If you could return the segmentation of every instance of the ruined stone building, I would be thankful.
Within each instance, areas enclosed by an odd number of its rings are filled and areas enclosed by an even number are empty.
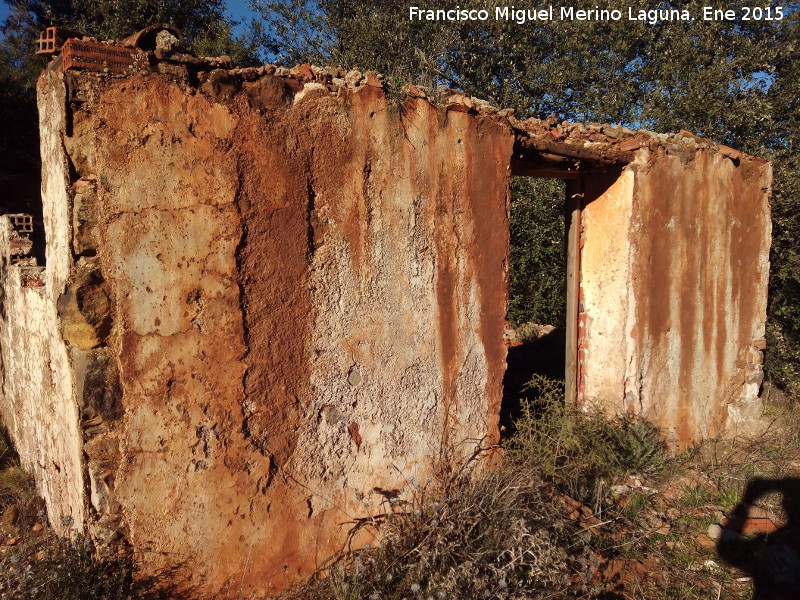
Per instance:
[[[58,533],[85,532],[101,544],[120,543],[134,550],[144,574],[175,568],[175,581],[210,597],[274,590],[307,573],[345,543],[354,523],[385,510],[384,498],[496,444],[506,349],[503,340],[509,253],[509,181],[512,174],[567,179],[568,261],[567,393],[570,401],[650,419],[678,447],[737,431],[758,415],[770,245],[770,164],[690,134],[660,135],[614,127],[514,119],[511,113],[456,93],[435,102],[412,86],[402,98],[388,97],[378,76],[330,69],[235,68],[223,59],[200,59],[152,44],[153,31],[126,46],[68,40],[38,81],[46,263],[38,266],[28,257],[30,220],[21,214],[0,217],[0,409],[26,467],[33,473]]]

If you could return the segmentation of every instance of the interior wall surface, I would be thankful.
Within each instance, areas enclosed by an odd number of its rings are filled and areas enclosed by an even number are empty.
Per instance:
[[[579,265],[580,283],[576,328],[578,355],[577,392],[576,399],[587,409],[597,407],[607,409],[612,415],[620,412],[623,406],[607,406],[608,399],[619,399],[621,395],[621,377],[626,371],[630,356],[634,350],[632,340],[628,334],[632,327],[633,305],[631,262],[632,247],[631,225],[635,174],[633,168],[627,167],[621,171],[615,169],[584,175],[581,193],[582,199]]]
[[[111,352],[102,381],[118,373],[121,390],[115,410],[85,442],[96,532],[108,538],[118,535],[139,554],[145,574],[178,569],[175,581],[201,595],[273,591],[307,573],[340,548],[359,519],[387,511],[388,498],[465,461],[477,448],[496,444],[505,350],[502,339],[508,258],[508,169],[514,134],[501,119],[445,110],[417,98],[399,108],[376,86],[336,95],[313,87],[295,94],[282,79],[265,76],[224,99],[212,98],[159,75],[110,80],[98,86],[93,100],[74,109],[62,131],[78,198],[72,203],[77,263],[91,263],[89,279],[100,282],[109,300],[109,329],[102,345]]]

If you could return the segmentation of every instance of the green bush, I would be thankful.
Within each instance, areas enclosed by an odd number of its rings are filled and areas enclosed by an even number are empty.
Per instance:
[[[606,498],[610,484],[629,474],[656,475],[664,469],[667,463],[667,454],[656,429],[645,421],[635,421],[626,417],[611,419],[597,412],[583,413],[565,403],[563,382],[536,374],[526,387],[534,399],[523,401],[521,418],[516,423],[516,434],[508,443],[509,460],[535,472],[570,496],[598,510]]]

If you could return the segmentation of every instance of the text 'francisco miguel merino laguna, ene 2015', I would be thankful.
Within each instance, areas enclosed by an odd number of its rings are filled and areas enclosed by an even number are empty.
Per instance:
[[[505,21],[523,25],[528,22],[565,21],[644,21],[652,25],[666,21],[691,21],[697,18],[704,21],[723,20],[780,20],[784,17],[782,7],[772,7],[760,9],[745,8],[740,11],[734,10],[722,10],[704,6],[698,15],[694,15],[687,9],[635,9],[631,7],[620,9],[602,9],[598,7],[591,9],[578,9],[574,7],[552,7],[519,9],[513,6],[498,6],[493,9],[469,9],[458,6],[448,9],[427,9],[414,6],[409,6],[409,20],[434,21]]]

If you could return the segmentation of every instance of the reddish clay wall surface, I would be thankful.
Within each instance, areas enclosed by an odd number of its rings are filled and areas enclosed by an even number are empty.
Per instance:
[[[762,371],[771,225],[768,200],[772,168],[764,161],[743,156],[731,157],[705,150],[688,153],[669,153],[660,149],[639,166],[631,232],[636,323],[630,333],[637,346],[632,372],[626,387],[633,410],[656,422],[671,434],[680,447],[689,447],[695,440],[746,432],[759,418],[762,409],[757,397]]]
[[[507,304],[509,173],[576,178],[587,195],[574,243],[595,254],[572,262],[582,281],[570,330],[582,352],[580,401],[644,415],[683,445],[755,421],[767,284],[769,165],[688,135],[667,136],[608,127],[521,121],[478,100],[455,93],[436,105],[414,87],[401,102],[387,96],[376,76],[309,68],[218,69],[219,59],[162,60],[145,53],[129,76],[62,71],[57,58],[39,81],[49,263],[35,298],[22,287],[21,267],[11,261],[12,231],[0,235],[6,313],[0,319],[3,385],[0,408],[45,496],[52,522],[59,532],[86,531],[102,546],[124,545],[135,551],[142,576],[172,573],[161,581],[198,598],[244,597],[272,592],[307,574],[346,543],[366,543],[375,533],[364,524],[388,511],[387,498],[460,466],[476,451],[496,445],[505,356],[502,334]],[[35,353],[12,344],[27,330],[40,342]],[[43,396],[53,406],[48,420],[39,401]]]
[[[378,87],[367,85],[335,95],[314,88],[294,100],[285,80],[266,75],[221,102],[159,75],[142,75],[97,85],[95,99],[74,112],[66,146],[79,183],[97,190],[90,202],[100,277],[110,291],[113,324],[108,344],[117,358],[121,386],[120,417],[85,443],[90,474],[96,461],[103,462],[105,502],[92,506],[95,521],[114,521],[118,534],[142,554],[146,573],[188,565],[174,581],[207,593],[267,592],[309,572],[339,548],[357,519],[385,511],[386,496],[432,476],[445,465],[457,466],[478,447],[498,442],[497,420],[505,353],[502,341],[508,250],[507,170],[513,137],[510,127],[496,119],[439,109],[423,100],[410,101],[401,112]]]

